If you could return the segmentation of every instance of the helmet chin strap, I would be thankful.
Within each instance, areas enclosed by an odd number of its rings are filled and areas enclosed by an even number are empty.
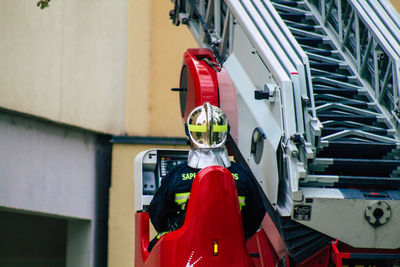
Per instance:
[[[227,168],[231,166],[230,160],[227,151],[225,147],[219,148],[191,148],[189,152],[188,159],[188,166],[197,169],[202,169],[211,166],[221,166]]]

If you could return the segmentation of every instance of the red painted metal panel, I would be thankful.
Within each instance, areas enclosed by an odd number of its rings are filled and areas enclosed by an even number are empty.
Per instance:
[[[186,105],[184,119],[186,122],[187,117],[192,110],[196,107],[203,104],[205,101],[215,106],[219,106],[218,83],[217,73],[204,59],[214,63],[218,63],[217,62],[211,50],[204,48],[199,48],[197,49],[189,49],[184,53],[183,66],[187,68],[187,90]],[[180,85],[181,89],[186,86]]]
[[[257,239],[257,243],[259,248],[261,261],[261,266],[276,266],[279,261],[279,256],[276,254],[274,249],[270,241],[267,237],[264,231],[264,230],[261,229],[255,234]]]
[[[220,107],[226,115],[228,119],[230,127],[230,134],[235,142],[238,143],[238,113],[237,100],[236,89],[229,75],[223,67],[220,72],[217,73],[219,88],[219,97]]]
[[[143,262],[148,259],[149,253],[147,249],[149,242],[149,216],[147,212],[139,212],[135,214],[135,266],[138,267],[143,266]]]
[[[246,248],[248,252],[251,256],[255,267],[262,267],[260,250],[258,246],[257,240],[257,236],[256,233],[253,237],[246,241]]]
[[[314,255],[302,263],[297,266],[299,267],[325,267],[329,266],[330,254],[330,246],[328,246],[326,247]]]

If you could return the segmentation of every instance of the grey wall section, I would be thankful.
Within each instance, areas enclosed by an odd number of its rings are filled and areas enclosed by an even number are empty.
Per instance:
[[[66,267],[85,266],[97,266],[92,260],[90,256],[91,252],[91,237],[90,233],[92,232],[90,222],[84,221],[73,220],[68,222],[67,240],[68,240],[66,248],[67,255],[66,256]]]
[[[68,220],[67,241],[67,261],[74,262],[74,266],[106,266],[107,245],[108,195],[110,179],[111,148],[108,136],[100,136],[94,133],[10,113],[0,110],[0,208],[20,212],[61,217]],[[81,245],[81,250],[72,251],[72,249]],[[76,254],[85,251],[86,256]],[[82,261],[82,265],[76,264],[77,261]]]

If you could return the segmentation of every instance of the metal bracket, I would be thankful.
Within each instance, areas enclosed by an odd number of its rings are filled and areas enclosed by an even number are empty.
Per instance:
[[[274,102],[275,100],[276,90],[276,86],[269,84],[265,84],[263,90],[255,90],[254,93],[254,98],[257,100],[269,100],[270,102]]]

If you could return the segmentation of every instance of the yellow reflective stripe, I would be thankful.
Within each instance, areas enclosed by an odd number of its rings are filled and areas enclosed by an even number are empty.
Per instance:
[[[240,208],[240,211],[244,205],[245,207],[245,196],[238,196]]]
[[[167,233],[169,232],[167,230],[166,232],[162,232],[160,233],[156,236],[158,240],[159,239],[162,238],[160,237]]]
[[[213,254],[214,256],[218,256],[218,247],[219,245],[217,241],[214,241],[213,244]]]
[[[188,127],[189,127],[189,131],[194,132],[207,132],[207,129],[206,125],[195,125],[189,124]]]
[[[175,201],[178,205],[182,205],[182,204],[186,203],[189,198],[190,194],[189,192],[185,192],[183,193],[176,193],[175,196]]]
[[[213,125],[213,132],[227,132],[227,125]]]

